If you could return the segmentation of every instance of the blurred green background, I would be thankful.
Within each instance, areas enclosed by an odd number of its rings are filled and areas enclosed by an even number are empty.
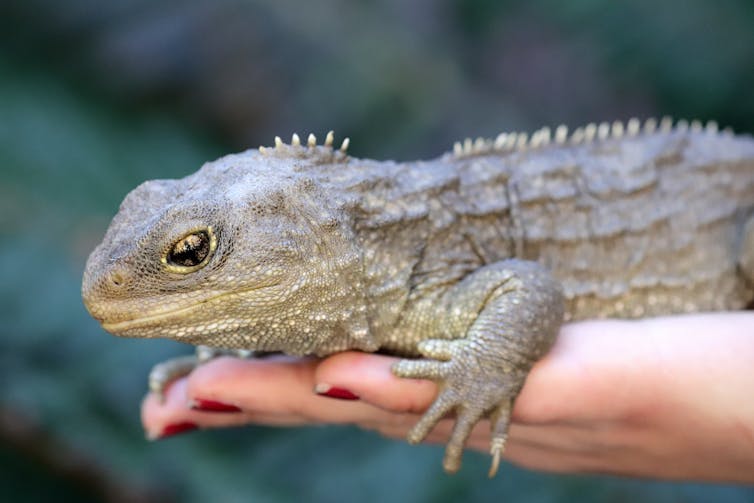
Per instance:
[[[754,132],[754,4],[748,1],[663,1],[604,2],[587,0],[523,2],[443,0],[400,1],[150,0],[4,0],[0,5],[0,377],[0,501],[316,501],[679,501],[754,502],[753,488],[540,474],[506,466],[495,480],[486,480],[487,456],[468,454],[463,472],[450,478],[442,474],[440,447],[412,447],[348,427],[320,427],[284,430],[251,427],[230,431],[203,432],[152,444],[145,442],[137,414],[151,365],[188,349],[165,341],[122,340],[106,335],[84,311],[79,294],[82,266],[127,192],[145,179],[184,176],[217,156],[270,142],[274,134],[335,132],[350,136],[353,156],[405,159],[438,156],[458,138],[552,125],[659,115],[716,120],[741,132]]]

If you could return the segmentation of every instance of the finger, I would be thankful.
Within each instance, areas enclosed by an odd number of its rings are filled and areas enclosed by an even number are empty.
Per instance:
[[[513,424],[509,429],[509,439],[520,445],[547,451],[588,455],[596,455],[607,452],[616,452],[626,445],[619,441],[631,432],[617,432],[610,428],[600,428],[563,425],[553,425],[543,426]],[[404,438],[421,417],[413,414],[396,415],[392,421],[364,424],[363,427],[375,430],[386,436],[393,438]],[[468,448],[485,452],[489,451],[490,439],[490,426],[489,419],[483,419],[475,424],[465,444]],[[426,437],[424,442],[444,444],[448,442],[454,427],[454,418],[441,419]]]
[[[211,400],[234,406],[253,416],[265,415],[315,423],[355,423],[381,415],[385,413],[366,403],[358,401],[342,401],[320,396],[314,392],[315,381],[314,374],[318,361],[314,359],[294,359],[286,357],[251,360],[228,358],[219,358],[196,369],[188,378],[188,398],[195,400]]]
[[[382,435],[388,437],[402,440],[406,440],[409,432],[418,422],[422,416],[413,414],[394,414],[392,420],[388,421],[370,422],[366,422],[361,425],[363,428],[373,430],[378,432]],[[436,444],[443,444],[447,442],[454,423],[453,419],[441,419],[437,424],[424,438],[421,442]]]
[[[164,402],[154,393],[148,394],[142,402],[141,413],[142,421],[147,437],[154,439],[162,437],[169,426],[180,424],[192,424],[198,427],[216,427],[235,426],[245,424],[251,421],[249,415],[241,413],[235,414],[214,414],[193,410],[187,406],[187,382],[186,377],[173,382],[166,393]],[[274,422],[280,424],[280,419],[268,417],[257,419]]]
[[[399,359],[382,355],[367,354],[355,352],[347,352],[334,355],[321,362],[315,370],[314,379],[318,385],[332,386],[351,391],[363,401],[385,410],[401,413],[421,413],[429,407],[437,393],[437,386],[433,381],[399,378],[392,373],[390,366]]]
[[[266,359],[242,359],[227,357],[217,358],[198,367],[188,378],[187,398],[195,401],[210,400],[237,407],[246,412],[261,412],[281,414],[295,414],[289,406],[291,402],[310,397],[313,384],[313,371],[317,361],[310,359],[298,359],[274,356]]]
[[[520,439],[513,425],[502,457],[508,461],[514,464],[531,469],[561,473],[574,472],[607,472],[611,471],[604,456],[597,453],[588,453],[562,449],[534,441]],[[476,424],[468,438],[466,445],[469,449],[475,450],[485,453],[489,450],[490,432],[489,422],[484,420]],[[405,421],[401,422],[375,424],[365,426],[376,431],[385,436],[398,439],[405,438],[407,432],[415,418],[407,416]],[[423,441],[430,444],[446,444],[454,426],[454,419],[443,419],[437,425],[427,436]]]
[[[586,472],[591,473],[607,471],[607,467],[603,465],[591,455],[547,448],[520,442],[509,437],[503,456],[506,460],[516,465],[533,470],[560,473]]]

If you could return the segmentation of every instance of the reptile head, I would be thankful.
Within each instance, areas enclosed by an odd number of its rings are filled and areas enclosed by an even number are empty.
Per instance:
[[[311,157],[276,155],[254,151],[228,156],[203,166],[200,171],[183,179],[149,181],[139,186],[126,197],[100,245],[90,255],[83,278],[82,295],[87,309],[110,333],[134,337],[165,337],[185,342],[219,347],[293,351],[300,353],[321,352],[321,333],[342,332],[345,319],[357,319],[356,313],[345,314],[342,305],[362,307],[360,282],[361,258],[351,239],[349,223],[343,220],[343,212],[333,211],[338,202],[324,196],[322,181],[311,175],[312,157],[318,166],[323,157],[333,162],[346,157],[328,147],[299,147],[322,155]],[[308,335],[318,331],[317,339]]]

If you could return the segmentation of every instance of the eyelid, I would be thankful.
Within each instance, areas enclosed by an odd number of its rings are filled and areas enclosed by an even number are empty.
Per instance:
[[[178,239],[173,242],[163,253],[160,260],[164,268],[169,272],[180,274],[187,274],[203,268],[209,262],[217,247],[217,238],[212,226],[198,227],[185,233]],[[201,232],[206,232],[209,237],[209,251],[206,257],[200,263],[193,266],[183,266],[169,263],[167,259],[168,255],[177,243],[191,235]]]

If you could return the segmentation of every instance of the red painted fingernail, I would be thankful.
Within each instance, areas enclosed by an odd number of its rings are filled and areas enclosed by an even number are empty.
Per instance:
[[[242,409],[235,405],[229,404],[214,400],[196,398],[191,401],[190,407],[195,410],[207,412],[216,412],[229,413],[242,412]]]
[[[173,436],[198,429],[198,425],[192,422],[186,421],[177,423],[169,424],[164,427],[160,434],[157,438],[161,439]]]
[[[360,398],[350,391],[346,389],[332,386],[325,384],[318,384],[315,388],[315,393],[320,395],[343,400],[357,400]]]

